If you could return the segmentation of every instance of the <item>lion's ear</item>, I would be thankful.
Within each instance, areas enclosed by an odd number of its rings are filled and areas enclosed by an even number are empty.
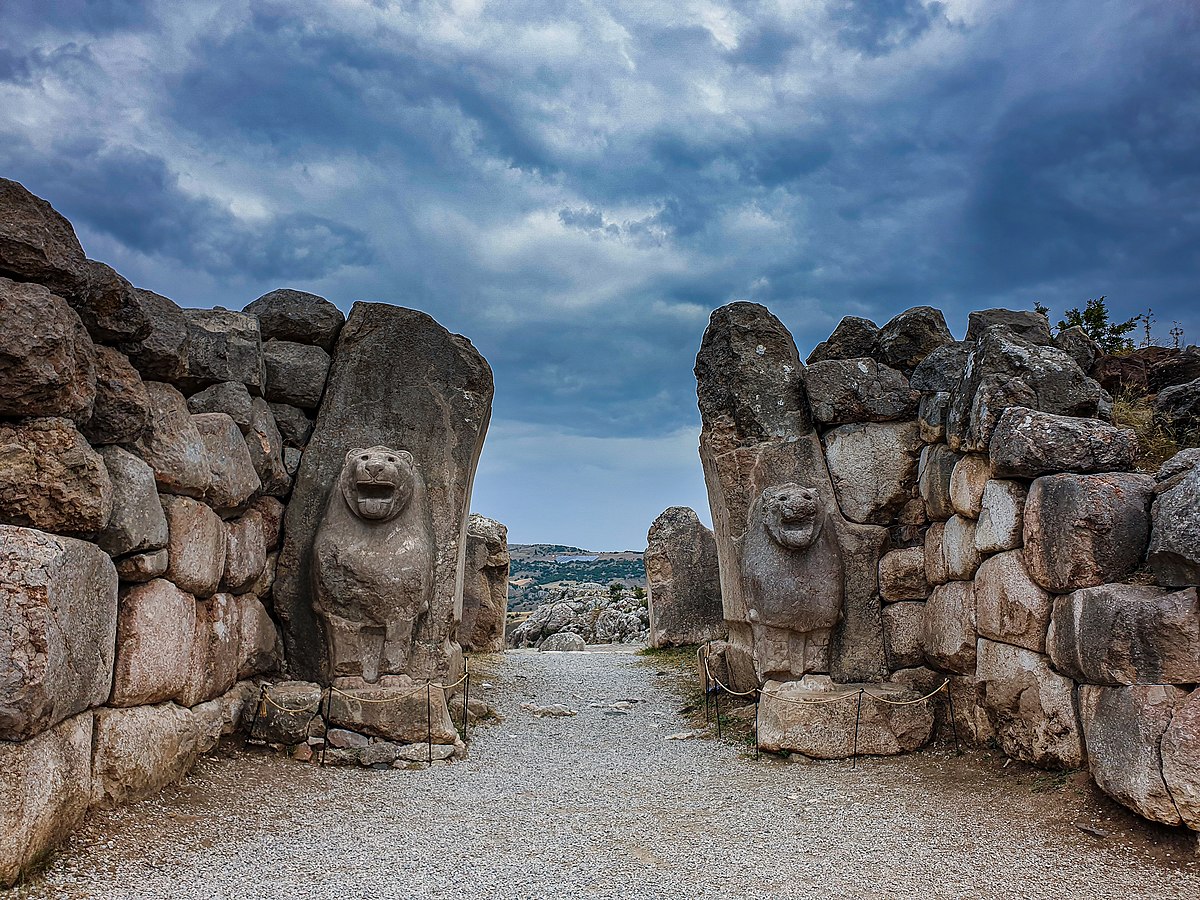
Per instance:
[[[408,450],[398,450],[396,455],[407,463],[411,465],[415,462],[413,455]]]

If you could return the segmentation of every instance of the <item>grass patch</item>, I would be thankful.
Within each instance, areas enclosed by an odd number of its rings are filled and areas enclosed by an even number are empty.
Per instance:
[[[1139,448],[1136,464],[1140,471],[1152,473],[1185,446],[1171,430],[1163,424],[1154,420],[1152,399],[1149,395],[1123,394],[1113,400],[1113,424],[1132,429],[1137,436]]]

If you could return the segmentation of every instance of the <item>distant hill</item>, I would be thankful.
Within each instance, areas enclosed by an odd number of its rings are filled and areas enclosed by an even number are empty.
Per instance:
[[[646,586],[646,579],[641,551],[601,552],[567,545],[549,544],[510,544],[510,609],[520,609],[530,604],[536,605],[539,589],[565,582],[595,582],[605,585],[618,580],[631,588]]]

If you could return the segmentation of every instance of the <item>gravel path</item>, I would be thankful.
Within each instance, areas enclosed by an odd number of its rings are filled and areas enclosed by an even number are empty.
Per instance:
[[[473,731],[470,760],[426,771],[319,769],[262,752],[231,750],[205,760],[185,783],[140,803],[93,817],[35,883],[15,892],[19,897],[422,898],[742,898],[1045,897],[1195,898],[1200,895],[1200,867],[1184,834],[1143,824],[1071,781],[1040,794],[1048,779],[1016,764],[1001,771],[994,759],[934,750],[902,759],[819,763],[757,762],[737,746],[712,740],[665,740],[688,727],[678,715],[677,668],[627,652],[543,653],[524,651],[478,660],[506,722]],[[537,719],[519,707],[523,701],[577,708],[577,718]],[[640,697],[627,713],[593,706]],[[1081,832],[1075,823],[1103,826],[1107,838]]]

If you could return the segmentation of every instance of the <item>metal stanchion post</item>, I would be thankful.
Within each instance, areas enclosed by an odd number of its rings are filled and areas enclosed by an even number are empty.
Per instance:
[[[326,711],[324,717],[325,733],[322,739],[322,746],[320,758],[320,766],[324,767],[329,742],[328,737],[328,733],[332,710],[332,703],[333,689],[331,685],[327,690],[325,701]],[[320,710],[320,702],[317,709]]]
[[[430,768],[432,764],[432,714],[431,691],[431,685],[428,681],[426,686],[427,702],[427,764]]]
[[[463,741],[467,743],[469,720],[469,700],[470,678],[469,664],[465,664],[464,691],[463,731]]]
[[[717,737],[721,739],[722,733],[719,698],[721,689],[719,685],[714,688],[714,700],[715,714],[717,729]]]
[[[254,733],[261,716],[265,715],[265,707],[267,695],[267,684],[260,685],[260,693],[254,715],[248,733],[247,739],[250,740],[254,738]]]
[[[755,694],[755,714],[754,735],[756,756],[756,760],[761,758],[759,735],[759,720],[760,706],[761,690],[756,689]]]

